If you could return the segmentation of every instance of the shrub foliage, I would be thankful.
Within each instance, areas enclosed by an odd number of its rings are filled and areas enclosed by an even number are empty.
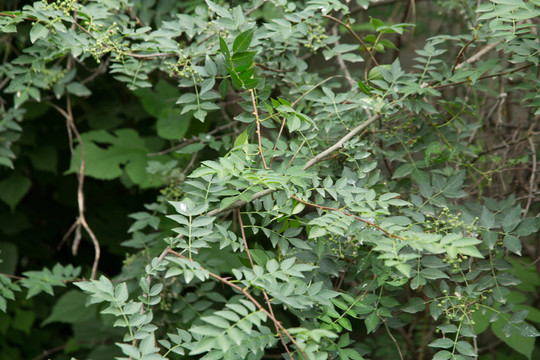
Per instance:
[[[252,0],[248,1],[44,0],[25,4],[8,1],[0,13],[1,52],[0,193],[5,212],[0,219],[7,240],[1,243],[0,306],[1,359],[43,358],[54,352],[55,358],[182,359],[256,359],[276,357],[299,359],[492,359],[531,359],[540,356],[535,340],[539,321],[538,211],[539,57],[538,24],[540,4],[537,0],[437,1]],[[25,346],[15,338],[25,332],[33,345]]]

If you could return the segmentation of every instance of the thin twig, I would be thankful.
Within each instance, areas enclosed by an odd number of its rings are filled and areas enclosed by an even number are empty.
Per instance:
[[[367,120],[353,129],[343,137],[335,144],[326,150],[322,152],[307,162],[305,166],[302,168],[303,172],[319,162],[323,161],[327,156],[341,148],[345,142],[349,140],[379,119],[380,115],[378,114],[372,116]],[[222,212],[233,210],[245,206],[248,202],[244,200],[238,200],[224,209],[215,209],[207,213],[208,216],[215,216]],[[252,201],[273,193],[278,190],[274,189],[266,189],[264,190],[253,194],[250,201]]]
[[[261,137],[261,130],[260,123],[261,121],[258,112],[258,110],[253,88],[249,90],[251,97],[253,109],[253,114],[255,115],[256,121],[256,128],[258,143],[258,149],[260,153],[262,159],[263,165],[265,169],[269,169],[266,163],[262,146]]]
[[[371,125],[381,117],[377,114],[372,116],[367,120],[353,129],[335,144],[308,161],[302,170],[306,170],[322,160],[332,153],[338,150],[342,147],[345,142],[351,139],[356,135]]]
[[[502,72],[495,74],[488,75],[482,76],[477,79],[477,81],[480,80],[488,78],[497,77],[510,74],[527,68],[533,65],[532,63],[527,65],[526,65],[510,71],[506,72]],[[444,88],[456,85],[470,82],[470,80],[462,80],[464,81],[460,81],[452,83],[435,86],[431,87],[433,89],[437,89]]]
[[[203,139],[186,139],[181,143],[170,148],[158,152],[152,153],[148,153],[147,156],[149,157],[165,155],[165,154],[173,152],[182,148],[190,144],[197,142],[205,142],[205,140]],[[213,130],[208,132],[207,135],[212,135],[220,131],[235,125],[235,122],[230,122],[230,123],[220,126]]]
[[[329,207],[316,204],[299,198],[293,195],[292,198],[302,203],[322,210],[335,211],[343,213],[344,215],[352,217],[361,222],[371,227],[373,227],[386,234],[387,236],[401,240],[405,240],[405,238],[399,236],[391,233],[388,231],[382,228],[378,225],[342,209]]]
[[[498,41],[496,42],[488,45],[479,50],[479,51],[469,58],[463,62],[456,65],[453,70],[458,70],[467,64],[471,64],[477,61],[484,55],[490,51],[498,45],[502,41]]]
[[[299,352],[300,352],[304,359],[309,360],[306,354],[294,338],[280,322],[267,310],[244,288],[230,281],[229,280],[211,272],[201,266],[201,269],[208,271],[209,276],[235,289],[240,292],[252,302],[257,308],[268,316],[285,336],[287,336],[296,347]],[[169,248],[167,248],[167,252],[170,254],[183,259],[193,261]]]
[[[287,70],[278,69],[269,67],[263,64],[259,63],[255,63],[255,66],[259,67],[263,69],[271,71],[282,74],[287,72]]]
[[[528,140],[532,154],[533,158],[532,164],[531,175],[529,181],[529,192],[526,205],[524,210],[523,213],[523,218],[527,217],[528,211],[532,202],[534,189],[535,188],[536,162],[536,152],[535,145],[532,139],[532,137],[529,137]]]
[[[338,65],[343,72],[352,90],[356,87],[356,83],[352,77],[348,68],[341,56],[339,53],[336,57],[336,58]],[[338,32],[336,27],[332,27],[332,35],[336,36],[337,39],[338,37]],[[339,41],[335,41],[334,46],[336,47],[340,45]]]
[[[334,17],[330,15],[324,15],[322,16],[330,19],[338,23],[346,28],[357,40],[362,46],[366,52],[367,52],[374,63],[377,67],[379,65],[372,53],[361,38],[354,32],[350,25],[349,25]]]
[[[403,360],[404,360],[404,358],[399,345],[395,338],[394,337],[391,333],[388,327],[384,318],[378,315],[379,318],[383,324],[388,334],[392,340],[396,347],[398,351],[400,359]]]
[[[127,9],[130,14],[136,21],[141,27],[145,27],[146,26],[139,18],[135,13],[132,8],[133,7],[128,7]]]
[[[460,58],[465,58],[465,53],[466,51],[472,43],[478,39],[477,36],[475,36],[465,44],[460,50],[457,55],[453,67],[452,65],[451,73],[453,74],[457,67],[458,66],[458,62]],[[459,63],[459,65],[463,66],[466,61],[465,59],[465,62]]]
[[[192,167],[194,166],[198,153],[198,151],[197,151],[195,152],[194,152],[189,163],[188,164],[182,172],[182,176],[183,174],[185,176],[191,168]]]
[[[240,209],[237,209],[237,216],[239,223],[242,237],[244,244],[245,251],[247,255],[252,268],[254,268],[254,263],[251,256],[248,245],[247,240],[245,233],[243,221],[241,215]],[[293,359],[292,355],[279,329],[278,324],[274,323],[275,328],[286,351],[290,359]],[[262,290],[263,295],[267,304],[269,312],[274,316],[273,307],[272,309],[271,303],[266,291]]]
[[[328,81],[335,78],[342,77],[344,76],[342,75],[335,75],[330,77],[329,77],[321,81],[312,87],[306,92],[304,93],[291,104],[291,106],[293,106],[297,104],[301,99],[317,88]]]

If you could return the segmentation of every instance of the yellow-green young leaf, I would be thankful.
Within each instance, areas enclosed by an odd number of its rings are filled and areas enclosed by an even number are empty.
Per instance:
[[[248,137],[247,130],[245,130],[235,139],[234,144],[235,149],[236,147],[248,144]]]

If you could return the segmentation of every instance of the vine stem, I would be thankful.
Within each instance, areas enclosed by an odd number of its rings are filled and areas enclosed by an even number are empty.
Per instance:
[[[240,292],[254,304],[257,308],[268,316],[274,323],[277,328],[287,336],[296,347],[305,360],[309,360],[307,355],[300,346],[294,338],[281,323],[276,319],[274,315],[267,310],[245,289],[225,278],[213,273],[201,266],[199,267],[203,270],[208,271],[209,276],[231,287]],[[170,254],[177,257],[187,260],[192,261],[186,257],[167,247],[166,251]]]
[[[66,120],[68,130],[71,154],[73,151],[72,131],[74,133],[80,146],[81,158],[79,169],[77,176],[78,180],[77,196],[79,216],[64,238],[67,238],[73,230],[76,234],[72,248],[72,252],[76,253],[80,239],[80,227],[84,228],[90,237],[94,247],[95,255],[90,278],[95,280],[101,252],[99,241],[91,228],[86,221],[85,212],[84,181],[85,177],[84,173],[85,169],[85,157],[84,144],[81,136],[75,124],[71,103],[71,98],[68,92],[66,99],[66,110],[53,103],[49,104],[58,111]]]

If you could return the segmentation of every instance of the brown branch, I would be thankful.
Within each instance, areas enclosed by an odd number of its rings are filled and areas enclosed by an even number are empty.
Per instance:
[[[251,97],[253,109],[253,114],[255,115],[256,121],[256,130],[258,142],[258,149],[260,153],[262,159],[263,165],[265,169],[269,169],[266,163],[262,146],[261,137],[260,121],[261,122],[258,112],[258,110],[253,88],[249,90]]]
[[[480,80],[488,78],[497,77],[510,74],[527,68],[533,65],[532,63],[527,65],[526,65],[510,71],[506,72],[502,72],[494,74],[489,75],[485,75],[478,78],[477,81]],[[439,89],[449,87],[456,85],[470,82],[470,80],[462,80],[464,81],[453,82],[455,83],[444,84],[436,86],[430,87],[433,89]]]
[[[379,119],[380,115],[376,114],[367,119],[365,122],[357,126],[343,137],[335,144],[308,161],[302,169],[304,171],[308,169],[319,162],[323,161],[327,156],[341,148],[345,142],[352,138]],[[222,212],[233,210],[237,208],[245,206],[248,202],[244,200],[238,200],[224,209],[215,209],[207,213],[208,216],[215,216]],[[266,189],[256,193],[254,193],[250,201],[252,201],[273,193],[278,190],[274,189]]]
[[[461,68],[467,64],[471,64],[477,61],[484,55],[490,51],[498,45],[502,41],[498,41],[496,42],[488,45],[484,47],[472,56],[463,62],[456,65],[453,69],[453,70],[457,70]],[[469,45],[468,43],[467,46]]]
[[[147,156],[149,157],[165,155],[165,154],[173,152],[182,148],[190,144],[197,142],[205,142],[205,140],[203,139],[185,139],[184,142],[183,142],[168,149],[153,153],[148,153]],[[231,123],[226,124],[215,129],[207,133],[207,135],[212,135],[222,130],[230,127],[236,124],[233,122],[229,122]]]
[[[237,209],[237,216],[239,223],[242,237],[244,244],[245,250],[252,268],[254,268],[254,263],[250,254],[246,236],[242,219],[240,209]],[[293,359],[292,355],[279,329],[278,325],[275,322],[274,325],[282,343],[290,359]],[[269,312],[274,316],[273,307],[272,309],[271,303],[266,291],[262,290],[263,295],[267,304]]]
[[[536,164],[536,154],[535,145],[532,139],[532,137],[529,137],[528,140],[532,154],[533,158],[531,173],[531,175],[529,181],[529,193],[527,197],[527,201],[526,206],[523,213],[523,218],[525,218],[526,217],[533,199],[533,194],[536,182],[535,181],[536,169],[537,171]]]
[[[300,352],[304,359],[309,360],[306,354],[302,349],[297,342],[282,324],[251,295],[247,290],[232,282],[227,279],[220,276],[209,271],[201,266],[202,270],[208,271],[209,276],[227,285],[240,292],[252,302],[257,308],[268,316],[285,336],[287,336],[296,347],[299,352]],[[166,249],[169,254],[170,254],[183,259],[193,261],[169,248]]]
[[[269,67],[263,64],[259,63],[255,63],[255,66],[259,67],[263,69],[275,72],[280,74],[285,73],[288,71],[286,70],[278,69]]]
[[[163,58],[164,58],[176,56],[179,54],[173,53],[164,53],[144,54],[139,54],[132,52],[129,52],[125,53],[120,53],[120,55],[125,55],[130,56],[135,58],[144,59]]]
[[[464,45],[460,50],[457,55],[451,70],[452,75],[456,69],[458,65],[458,62],[460,58],[465,58],[465,53],[471,44],[479,38],[475,36]],[[459,64],[461,67],[465,64],[467,60],[466,61]]]
[[[366,52],[367,52],[374,63],[377,67],[379,65],[377,61],[362,39],[354,32],[350,25],[345,23],[338,19],[330,15],[324,15],[322,16],[330,19],[338,23],[346,28],[356,39],[362,46]]]
[[[190,169],[194,166],[197,156],[199,152],[197,151],[192,154],[190,161],[187,166],[186,166],[182,172],[182,175],[185,176],[187,176],[186,175]]]
[[[11,14],[0,12],[0,16],[3,16],[12,18],[16,18],[17,16],[18,15]],[[33,20],[32,18],[31,20]]]
[[[334,75],[323,80],[315,85],[306,92],[304,93],[291,104],[291,106],[293,106],[297,104],[301,99],[317,88],[326,82],[332,79],[339,77],[344,77],[341,75]]]
[[[346,211],[342,209],[334,208],[320,205],[303,200],[293,195],[292,198],[302,203],[322,210],[335,211],[343,213],[344,215],[352,217],[361,222],[371,227],[373,227],[386,234],[387,236],[401,240],[406,240],[406,239],[397,235],[393,234],[374,223],[364,219],[358,216]]]
[[[342,58],[340,54],[339,53],[336,57],[336,58],[338,65],[343,72],[345,77],[349,83],[351,90],[355,88],[356,84],[349,71],[347,66]],[[336,36],[337,38],[338,32],[336,27],[332,27],[332,35]],[[339,41],[335,41],[334,46],[336,47],[340,45]]]
[[[401,349],[397,341],[393,335],[391,333],[389,328],[386,323],[385,319],[381,316],[377,314],[380,320],[383,324],[388,334],[395,345],[398,351],[398,352],[400,359],[400,360],[404,360],[403,353],[402,355]]]
[[[146,26],[139,18],[135,13],[132,8],[133,7],[128,7],[127,9],[130,14],[136,21],[139,25],[139,26],[144,27]]]
[[[380,114],[376,114],[367,119],[366,121],[356,127],[343,137],[335,144],[308,161],[302,170],[306,170],[321,161],[329,155],[338,150],[342,147],[345,142],[351,139],[359,133],[371,125],[380,118]]]
[[[51,354],[64,350],[68,347],[68,344],[63,344],[65,345],[61,345],[51,348],[52,349],[42,350],[42,352],[40,354],[32,358],[32,360],[39,360],[47,357],[48,359]]]
[[[3,273],[0,273],[1,276],[3,276],[14,279],[19,280],[23,280],[27,278],[19,276]]]

